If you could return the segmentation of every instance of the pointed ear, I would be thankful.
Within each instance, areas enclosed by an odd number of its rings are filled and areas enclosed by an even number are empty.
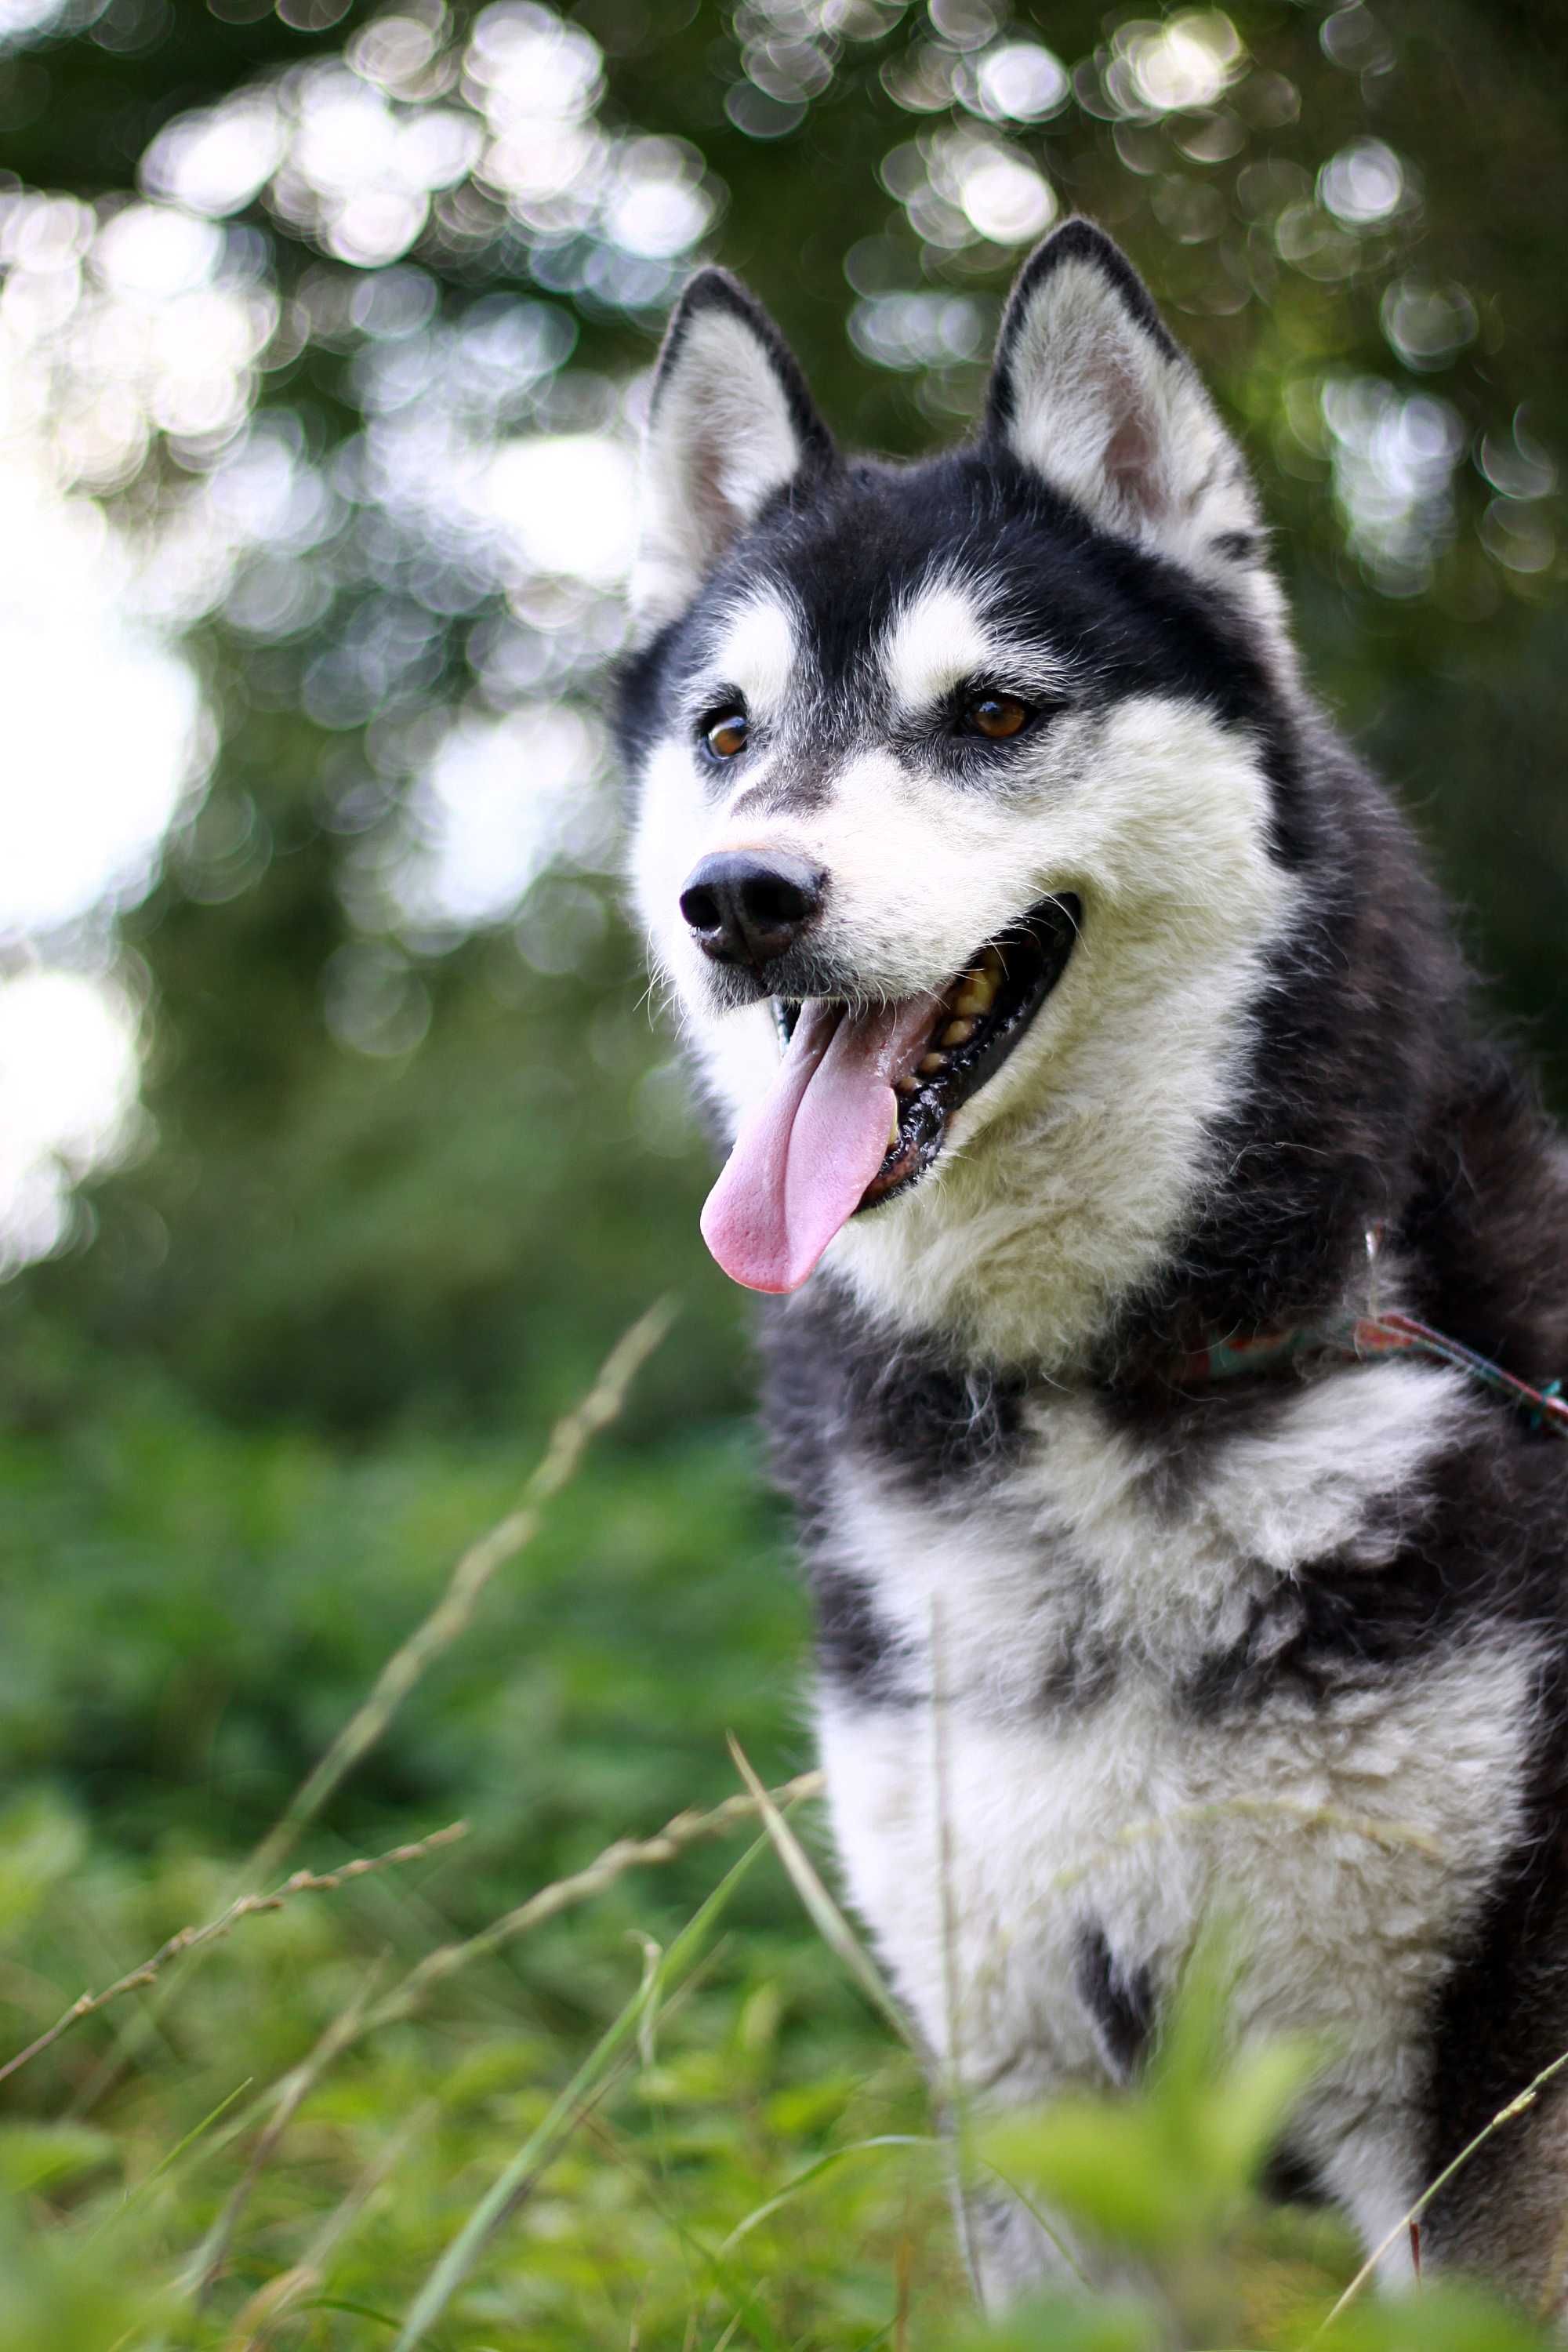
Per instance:
[[[1251,566],[1262,552],[1259,517],[1245,463],[1216,415],[1195,370],[1167,332],[1146,289],[1116,244],[1089,222],[1073,219],[1047,239],[1024,265],[1004,315],[988,397],[985,434],[1088,511],[1096,523],[1206,572]]]
[[[674,617],[777,489],[832,464],[833,447],[795,361],[770,317],[736,280],[719,269],[705,269],[691,280],[672,315],[657,368],[643,454],[641,540],[631,588],[634,614],[644,635]]]

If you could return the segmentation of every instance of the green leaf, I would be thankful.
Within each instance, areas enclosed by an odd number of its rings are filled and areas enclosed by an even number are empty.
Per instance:
[[[119,2163],[121,2152],[112,2134],[88,2126],[70,2123],[19,2122],[0,2127],[0,2188],[14,2194],[47,2191]]]
[[[80,1822],[49,1793],[40,1791],[17,1800],[0,1813],[0,1934],[18,1927],[32,1915],[48,1889],[73,1871],[81,1860],[86,1842]]]
[[[976,2135],[975,2148],[981,2158],[1097,2235],[1152,2252],[1182,2239],[1192,2219],[1192,2184],[1172,2162],[1161,2120],[1145,2101],[1126,2104],[1071,2098],[984,2128]]]
[[[1035,2298],[1018,2305],[1004,2322],[965,2333],[949,2344],[948,2352],[1153,2352],[1169,2342],[1168,2320],[1151,2305],[1131,2298],[1108,2296],[1090,2305],[1052,2295]]]
[[[1321,2338],[1324,2352],[1546,2352],[1562,2343],[1555,2332],[1534,2324],[1521,2311],[1468,2282],[1434,2283],[1404,2294],[1367,2299],[1340,2319]]]
[[[1321,2043],[1299,2036],[1245,2053],[1195,2105],[1191,2120],[1213,2184],[1239,2197],[1255,2185],[1296,2101],[1321,2063]]]

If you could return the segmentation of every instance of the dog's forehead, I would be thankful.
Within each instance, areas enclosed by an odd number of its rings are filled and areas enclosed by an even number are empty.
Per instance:
[[[752,711],[766,718],[780,713],[798,683],[808,640],[803,614],[785,583],[767,582],[722,607],[715,615],[707,653],[707,667],[729,687],[738,690]]]
[[[929,715],[966,683],[1045,696],[1068,690],[1104,702],[1143,691],[1201,703],[1224,719],[1256,725],[1268,692],[1258,646],[1237,609],[1169,563],[1105,532],[1044,486],[969,450],[901,467],[865,460],[817,488],[802,505],[781,504],[740,542],[709,582],[672,648],[683,724],[732,692],[757,716],[805,740],[843,743],[881,720]]]
[[[982,676],[995,660],[998,640],[990,618],[996,601],[994,585],[977,573],[935,562],[894,606],[879,636],[878,656],[894,701],[907,711],[917,711],[938,700],[964,678]]]
[[[774,574],[726,599],[711,615],[700,667],[708,677],[740,694],[758,717],[780,717],[793,705],[849,684],[910,712],[925,709],[966,677],[984,674],[995,656],[999,636],[992,622],[997,590],[980,572],[955,564],[950,553],[933,549],[894,581],[882,573],[875,595],[855,595],[853,583]]]

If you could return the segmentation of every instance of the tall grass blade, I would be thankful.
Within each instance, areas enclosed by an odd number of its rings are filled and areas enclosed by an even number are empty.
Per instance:
[[[0,2065],[0,2084],[48,2049],[76,2024],[133,1990],[151,1986],[169,1964],[226,1937],[245,1917],[276,1912],[301,1893],[335,1891],[349,1881],[418,1860],[467,1836],[468,1824],[459,1821],[416,1842],[404,1843],[379,1855],[362,1857],[323,1874],[300,1870],[270,1894],[240,1896],[212,1920],[181,1928],[144,1961],[96,1993],[85,1993],[28,2045]]]
[[[255,2078],[247,2075],[205,2116],[186,2132],[145,2177],[134,2184],[127,2192],[120,2206],[101,2219],[90,2234],[95,2238],[105,2229],[112,2226],[142,2198],[213,2128],[250,2087]]]
[[[732,1734],[727,1739],[732,1757],[786,1871],[818,1933],[845,1966],[871,2003],[902,2042],[911,2043],[910,2029],[875,1965]]]
[[[710,1930],[769,1841],[759,1838],[731,1868],[588,2054],[542,2121],[499,2175],[438,2263],[406,2315],[392,2352],[412,2352],[425,2338],[474,2269],[489,2241],[528,2193],[533,2182],[589,2106],[601,2095],[614,2065],[636,2037],[646,2003],[663,1995],[698,1959]]]
[[[237,2225],[261,2174],[301,2105],[331,2063],[359,2035],[379,1968],[378,1964],[345,2010],[331,2022],[309,2053],[275,2088],[273,2113],[259,2137],[245,2170],[192,2260],[182,2281],[182,2288],[205,2302],[220,2276]]]
[[[1436,2196],[1500,2129],[1527,2113],[1535,2104],[1542,2090],[1568,2068],[1567,2050],[1540,2071],[1521,2092],[1500,2108],[1434,2179],[1386,2234],[1359,2269],[1310,2340],[1312,2347],[1319,2344],[1370,2283],[1381,2261],[1399,2242],[1407,2239]]]
[[[299,2306],[301,2298],[320,2284],[329,2259],[409,2147],[436,2117],[435,2102],[428,2102],[412,2115],[332,2210],[299,2262],[279,2279],[272,2280],[253,2301],[259,2323],[239,2347],[238,2340],[246,2321],[243,2313],[233,2337],[240,2352],[260,2352],[276,2326]]]
[[[886,2134],[875,2136],[831,2149],[795,2174],[785,2186],[746,2216],[724,2239],[718,2252],[721,2257],[731,2252],[740,2242],[817,2179],[852,2156],[893,2147],[923,2148],[942,2153],[942,2143],[928,2135]]]

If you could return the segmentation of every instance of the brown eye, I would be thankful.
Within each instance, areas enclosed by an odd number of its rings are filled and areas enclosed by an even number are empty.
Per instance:
[[[707,724],[704,733],[704,740],[710,753],[716,759],[726,760],[733,757],[745,748],[749,736],[749,722],[744,711],[731,710],[721,714]]]
[[[1017,698],[1008,696],[985,696],[970,704],[963,714],[965,730],[994,741],[1009,740],[1022,730],[1029,716],[1028,709]]]

